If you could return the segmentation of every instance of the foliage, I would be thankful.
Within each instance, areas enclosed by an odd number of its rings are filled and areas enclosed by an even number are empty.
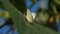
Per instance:
[[[33,25],[30,24],[26,22],[25,17],[26,16],[22,16],[24,15],[11,4],[10,3],[8,0],[0,0],[0,2],[2,2],[4,7],[10,14],[12,18],[13,22],[17,28],[18,33],[21,34],[57,34],[59,33],[46,27],[40,24],[41,25],[34,23],[33,24]]]

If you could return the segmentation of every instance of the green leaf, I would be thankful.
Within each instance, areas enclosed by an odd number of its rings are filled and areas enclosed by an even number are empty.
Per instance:
[[[38,24],[34,23],[33,26],[34,27],[36,28],[39,33],[40,34],[57,34],[59,33],[47,27],[40,24]]]

